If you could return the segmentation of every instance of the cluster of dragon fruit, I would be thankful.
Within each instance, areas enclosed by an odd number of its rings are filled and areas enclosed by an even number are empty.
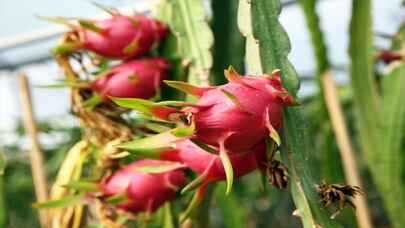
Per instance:
[[[257,75],[240,75],[231,66],[223,72],[228,81],[225,85],[213,86],[204,86],[192,85],[182,81],[170,81],[173,63],[157,55],[155,51],[170,32],[168,26],[157,20],[143,15],[127,16],[112,11],[109,19],[91,20],[78,19],[78,23],[64,22],[73,29],[54,50],[55,55],[73,56],[80,52],[86,52],[104,59],[113,59],[113,65],[100,71],[96,76],[81,83],[80,89],[90,91],[92,104],[88,109],[107,104],[115,106],[124,111],[119,114],[124,115],[134,109],[133,113],[160,127],[158,131],[150,131],[145,134],[130,139],[115,146],[121,160],[95,183],[96,188],[88,195],[102,199],[115,208],[131,214],[153,213],[165,203],[174,200],[186,192],[195,191],[195,196],[187,211],[191,211],[203,198],[207,187],[214,182],[225,181],[227,186],[226,193],[230,193],[234,180],[257,170],[267,177],[270,184],[278,188],[285,188],[288,183],[288,169],[275,157],[281,142],[278,132],[282,127],[282,116],[283,108],[294,103],[293,98],[282,85],[279,70],[275,70],[269,74]],[[195,97],[194,101],[161,101],[160,96],[162,87],[172,87]]]

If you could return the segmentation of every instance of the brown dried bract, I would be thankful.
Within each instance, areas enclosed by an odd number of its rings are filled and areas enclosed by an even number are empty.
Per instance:
[[[269,165],[267,170],[268,172],[268,179],[270,184],[280,189],[285,189],[288,185],[289,180],[288,173],[288,168],[278,160],[272,160]]]
[[[362,190],[357,186],[338,184],[328,184],[323,180],[318,187],[317,185],[317,191],[322,203],[326,207],[333,205],[337,210],[330,216],[333,220],[347,204],[354,209],[356,208],[351,199],[357,195],[363,194]]]

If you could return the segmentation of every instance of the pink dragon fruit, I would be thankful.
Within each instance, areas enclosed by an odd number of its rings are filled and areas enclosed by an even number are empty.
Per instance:
[[[199,174],[204,176],[204,184],[208,184],[209,182],[226,180],[226,173],[220,157],[218,154],[210,153],[206,151],[189,140],[182,140],[177,142],[174,150],[161,153],[160,159],[174,161],[182,163],[187,167]],[[261,143],[254,147],[251,151],[235,153],[229,156],[235,177],[241,177],[251,172],[261,166],[260,163],[266,163],[266,148],[265,143]]]
[[[201,96],[196,106],[190,108],[185,111],[193,114],[196,130],[194,137],[208,144],[216,146],[223,146],[231,151],[247,151],[257,144],[270,134],[275,134],[275,130],[281,129],[282,123],[282,107],[292,104],[292,98],[282,86],[279,71],[273,72],[273,75],[265,75],[261,77],[246,76],[242,77],[231,69],[225,72],[230,82],[224,85],[213,88],[209,88],[202,93],[194,93]]]
[[[150,173],[143,171],[143,168],[148,167],[165,166],[169,165],[173,162],[153,160],[140,160],[132,163],[119,170],[102,182],[101,189],[104,195],[108,197],[120,195],[125,195],[124,201],[117,204],[117,208],[134,213],[143,212],[147,212],[151,213],[157,210],[164,202],[172,200],[176,197],[176,191],[186,183],[186,179],[183,171],[179,169],[174,169],[159,173]]]
[[[184,103],[185,109],[179,110],[169,106],[170,102],[156,104],[133,98],[132,103],[137,105],[128,105],[128,102],[122,102],[118,99],[114,100],[117,104],[131,108],[136,108],[143,107],[141,111],[148,110],[148,113],[162,119],[178,123],[180,122],[188,124],[195,128],[193,134],[188,137],[201,141],[212,146],[219,147],[221,151],[248,151],[254,146],[263,140],[269,135],[278,145],[280,142],[277,131],[282,127],[282,108],[293,103],[293,99],[288,93],[286,89],[282,87],[279,70],[275,71],[270,75],[264,75],[260,77],[247,76],[242,77],[231,68],[225,71],[225,73],[229,81],[227,84],[216,87],[208,87],[202,88],[187,84],[183,82],[169,81],[165,81],[168,85],[200,97],[196,104]],[[178,101],[175,106],[181,105]]]
[[[278,146],[281,141],[277,132],[282,126],[282,108],[293,103],[293,99],[282,86],[279,71],[275,71],[270,75],[259,77],[248,76],[242,77],[231,68],[224,72],[230,83],[216,87],[197,87],[181,82],[167,82],[168,85],[200,97],[199,101],[195,104],[184,102],[164,102],[156,103],[139,99],[122,100],[114,99],[117,104],[126,107],[136,109],[159,118],[179,124],[177,128],[163,134],[135,143],[124,149],[131,149],[134,145],[140,148],[157,143],[164,147],[162,141],[176,142],[176,140],[188,138],[218,149],[218,156],[224,168],[227,182],[227,194],[231,190],[234,172],[239,172],[239,168],[233,168],[233,159],[248,159],[243,154],[253,150],[269,136]],[[209,164],[205,164],[195,171],[197,172],[207,168]],[[170,106],[186,106],[182,110]],[[232,157],[237,154],[242,157]],[[188,165],[199,164],[196,162]],[[191,154],[191,159],[186,161],[193,161]],[[215,177],[220,175],[216,173]]]
[[[148,52],[159,44],[168,31],[168,27],[159,21],[142,15],[126,16],[118,14],[108,19],[96,20],[79,20],[79,26],[73,25],[67,22],[63,22],[74,29],[73,33],[75,38],[60,45],[55,48],[55,52],[60,54],[72,52],[76,50],[83,49],[89,50],[108,58],[123,59],[127,59],[141,56]]]
[[[249,173],[257,168],[262,169],[267,166],[266,144],[264,140],[247,151],[230,152],[229,154],[222,152],[216,147],[209,146],[203,143],[171,136],[173,132],[165,132],[155,135],[125,143],[118,146],[119,148],[144,157],[171,161],[183,164],[195,172],[200,176],[184,188],[182,192],[200,186],[205,187],[209,182],[227,180],[227,192],[228,194],[231,190],[234,177],[240,177]]]
[[[169,63],[165,60],[156,56],[155,58],[133,60],[116,66],[109,70],[92,83],[91,83],[90,87],[101,95],[105,100],[107,96],[127,98],[141,98],[148,99],[154,96],[160,88],[161,83],[167,76],[169,68]]]

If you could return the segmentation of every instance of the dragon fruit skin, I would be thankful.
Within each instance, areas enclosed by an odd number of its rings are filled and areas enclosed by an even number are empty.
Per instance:
[[[183,140],[176,143],[176,149],[168,152],[162,153],[160,158],[163,160],[168,160],[182,163],[196,173],[201,174],[207,171],[207,175],[205,178],[205,183],[216,181],[226,180],[226,174],[221,160],[219,155],[207,152],[189,140]],[[235,177],[240,177],[245,175],[260,167],[260,163],[266,163],[266,147],[265,143],[260,143],[251,150],[243,153],[235,153],[229,156]]]
[[[195,138],[213,146],[219,146],[222,142],[229,151],[247,151],[257,144],[269,135],[269,123],[275,131],[282,127],[282,111],[283,107],[292,104],[292,97],[288,95],[287,91],[282,87],[279,74],[275,74],[268,77],[260,77],[246,76],[244,77],[236,76],[237,78],[224,85],[208,90],[202,94],[196,106],[189,109],[193,114],[196,127]],[[235,100],[226,95],[225,93],[232,94]]]
[[[167,78],[168,71],[170,67],[169,63],[165,60],[158,57],[153,58],[133,60],[116,66],[114,67],[98,79],[93,82],[90,87],[104,98],[108,96],[126,98],[139,98],[148,99],[154,96],[159,88],[163,80]]]
[[[151,213],[155,211],[165,202],[174,199],[176,196],[176,191],[187,182],[183,170],[174,170],[163,173],[152,174],[141,172],[137,172],[136,168],[148,165],[155,165],[168,163],[167,161],[149,160],[140,160],[132,163],[119,170],[102,182],[101,189],[105,196],[111,196],[124,193],[127,197],[124,202],[118,204],[117,207],[126,211],[134,213],[143,212],[149,212]]]
[[[169,31],[168,27],[158,20],[141,15],[128,16],[117,14],[107,19],[92,20],[78,19],[79,25],[73,24],[66,19],[62,18],[43,17],[44,19],[69,26],[73,31],[66,34],[66,40],[55,48],[54,51],[57,54],[67,54],[82,49],[88,50],[106,58],[126,60],[142,56],[156,47],[163,39]]]
[[[167,27],[159,21],[140,15],[130,17],[128,16],[115,16],[109,19],[93,21],[96,26],[102,29],[102,32],[98,33],[84,28],[80,28],[79,32],[83,37],[83,41],[82,48],[92,51],[102,56],[112,58],[123,59],[127,59],[141,56],[151,50],[153,46],[161,41],[168,31]],[[131,48],[125,49],[131,44],[135,45]]]

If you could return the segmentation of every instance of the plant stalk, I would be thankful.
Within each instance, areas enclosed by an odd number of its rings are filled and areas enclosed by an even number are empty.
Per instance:
[[[30,93],[28,79],[26,75],[22,74],[18,79],[19,80],[19,84],[20,100],[22,108],[23,122],[25,130],[31,143],[31,150],[29,154],[30,155],[31,167],[33,179],[37,201],[42,202],[46,201],[48,197],[47,190],[46,172],[44,168],[44,161],[41,150],[37,135],[38,131],[35,122],[33,111],[31,95]],[[47,212],[46,210],[39,211],[40,221],[42,227],[47,227]]]

